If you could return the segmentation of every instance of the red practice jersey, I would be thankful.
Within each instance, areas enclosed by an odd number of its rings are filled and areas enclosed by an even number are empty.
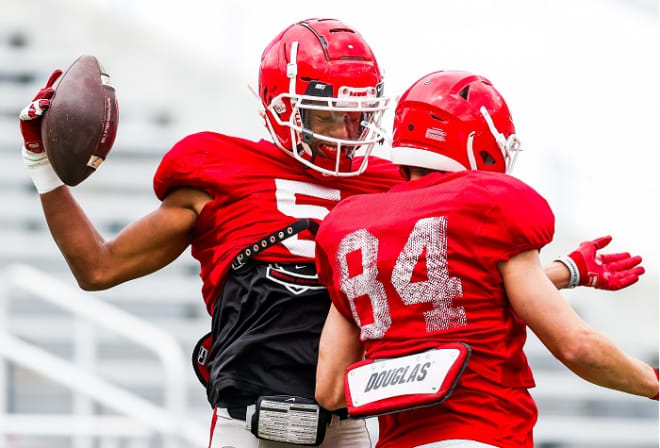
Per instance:
[[[371,157],[368,170],[360,177],[344,178],[323,176],[306,168],[273,144],[263,140],[255,142],[209,132],[191,135],[178,142],[164,157],[155,175],[154,186],[157,197],[162,201],[172,189],[179,187],[193,187],[203,189],[214,199],[200,213],[192,240],[192,255],[200,261],[203,284],[203,296],[211,315],[215,300],[220,292],[223,278],[235,256],[245,247],[302,218],[312,218],[319,223],[340,200],[355,194],[383,191],[401,181],[398,170],[390,162]],[[255,259],[266,262],[295,263],[300,262],[313,263],[316,245],[308,230],[258,253]],[[355,158],[354,163],[361,164],[361,158]]]
[[[546,201],[527,185],[508,175],[476,171],[449,174],[435,173],[393,188],[390,192],[350,198],[339,206],[326,218],[317,236],[317,268],[321,281],[328,287],[333,303],[344,316],[359,326],[368,359],[390,358],[430,349],[443,342],[464,342],[472,347],[472,357],[452,396],[441,404],[378,417],[381,428],[379,447],[410,447],[445,439],[471,439],[503,447],[532,447],[532,429],[537,417],[536,407],[526,388],[535,386],[533,377],[522,349],[526,338],[526,325],[514,313],[507,299],[497,263],[526,250],[539,249],[552,240],[554,229],[554,217]]]

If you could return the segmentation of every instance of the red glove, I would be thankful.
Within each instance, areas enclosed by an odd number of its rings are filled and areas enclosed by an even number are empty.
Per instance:
[[[650,398],[653,400],[659,401],[660,392],[653,397]],[[654,371],[656,375],[656,378],[659,378],[659,370],[656,368],[654,368]]]
[[[22,152],[24,163],[33,181],[38,192],[42,194],[53,190],[63,184],[51,166],[44,149],[41,133],[41,118],[46,110],[50,105],[50,99],[54,92],[53,85],[62,73],[62,70],[55,70],[49,78],[45,87],[39,90],[33,101],[20,112],[20,128],[24,141],[24,146]]]
[[[55,70],[51,75],[47,82],[46,86],[37,93],[32,102],[21,111],[20,116],[20,127],[23,137],[26,150],[36,153],[42,153],[44,150],[40,131],[41,123],[41,117],[50,104],[49,98],[53,95],[54,91],[52,86],[62,73],[62,70]]]
[[[639,256],[631,257],[629,253],[597,254],[598,250],[608,245],[612,239],[610,235],[593,240],[581,243],[577,250],[570,253],[567,257],[563,257],[557,260],[565,264],[571,273],[570,288],[578,285],[607,290],[618,290],[634,284],[645,271],[642,266],[638,266],[643,259]]]

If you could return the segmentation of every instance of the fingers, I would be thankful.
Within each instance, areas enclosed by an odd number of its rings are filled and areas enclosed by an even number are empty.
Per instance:
[[[612,237],[608,235],[608,236],[601,237],[594,240],[591,242],[595,245],[596,249],[601,249],[608,245],[611,241]]]
[[[39,100],[45,99],[49,99],[53,95],[54,91],[53,85],[57,79],[61,76],[62,72],[61,70],[57,69],[50,76],[44,88],[40,89],[33,99],[32,102]]]
[[[61,75],[62,74],[62,70],[57,69],[53,71],[53,72],[50,76],[46,84],[46,88],[50,88]]]
[[[645,268],[640,266],[637,267],[632,270],[632,272],[633,274],[638,276],[638,277],[644,274],[645,272]]]
[[[39,98],[37,99],[47,99],[51,98],[55,90],[52,87],[49,87],[42,89],[40,92]]]
[[[582,272],[580,272],[581,280],[579,284],[607,290],[618,290],[629,286],[637,282],[640,276],[645,273],[645,268],[639,264],[643,261],[641,256],[632,256],[627,252],[604,254],[598,254],[597,251],[607,246],[612,240],[612,236],[608,235],[593,240],[581,243],[576,253],[580,255],[586,264],[587,270],[584,282],[582,280]],[[591,283],[591,279],[596,279],[595,284]],[[574,257],[571,253],[570,257]]]
[[[50,99],[53,95],[55,90],[52,86],[61,75],[62,70],[55,70],[50,76],[45,87],[39,90],[31,103],[26,106],[19,114],[20,124],[20,128],[24,143],[24,159],[26,159],[25,154],[31,157],[38,157],[39,161],[31,160],[26,160],[26,165],[31,166],[35,166],[47,159],[45,154],[41,136],[40,123],[39,119],[50,106]]]
[[[642,259],[639,255],[634,257],[626,258],[622,260],[614,262],[608,263],[607,266],[608,270],[615,272],[616,271],[624,271],[632,268],[636,266],[641,263]]]
[[[20,120],[24,121],[28,121],[40,117],[49,106],[51,102],[47,99],[39,99],[34,101],[27,106],[20,112],[19,116]]]
[[[635,283],[639,280],[639,277],[645,273],[645,268],[638,266],[632,269],[617,272],[605,275],[602,283],[597,286],[596,288],[614,291],[625,288]]]
[[[630,253],[625,252],[625,253],[604,254],[600,254],[599,257],[601,263],[603,264],[607,264],[623,260],[630,257]]]
[[[617,290],[625,288],[635,283],[639,280],[639,276],[632,273],[625,275],[621,276],[617,276],[616,280],[611,285],[611,290]]]
[[[50,76],[44,88],[40,89],[33,99],[33,101],[40,99],[49,98],[51,97],[54,91],[52,87],[55,82],[60,76],[63,72],[57,68]]]
[[[51,98],[55,90],[51,87],[45,87],[38,91],[33,100],[34,101],[41,99],[47,99]]]

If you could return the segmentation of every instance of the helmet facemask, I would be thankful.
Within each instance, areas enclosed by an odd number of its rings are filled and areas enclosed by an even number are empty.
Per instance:
[[[300,95],[290,96],[284,93],[281,97],[290,99],[292,111],[289,121],[277,123],[289,127],[294,148],[293,154],[296,159],[307,166],[328,175],[343,176],[351,176],[361,174],[366,169],[368,158],[374,146],[384,138],[385,132],[380,126],[383,114],[389,103],[389,99],[376,97],[374,88],[356,88],[342,87],[338,96],[325,98],[308,95]],[[351,172],[352,159],[358,149],[362,149],[365,156],[360,166]],[[319,158],[329,159],[324,161]]]

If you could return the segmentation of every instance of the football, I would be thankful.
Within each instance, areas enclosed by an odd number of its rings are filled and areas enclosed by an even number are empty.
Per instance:
[[[70,186],[75,186],[92,174],[106,158],[115,140],[118,123],[118,106],[114,89],[111,85],[109,77],[95,56],[84,55],[79,57],[59,79],[47,111],[41,125],[41,134],[45,150],[52,167],[63,182]]]

